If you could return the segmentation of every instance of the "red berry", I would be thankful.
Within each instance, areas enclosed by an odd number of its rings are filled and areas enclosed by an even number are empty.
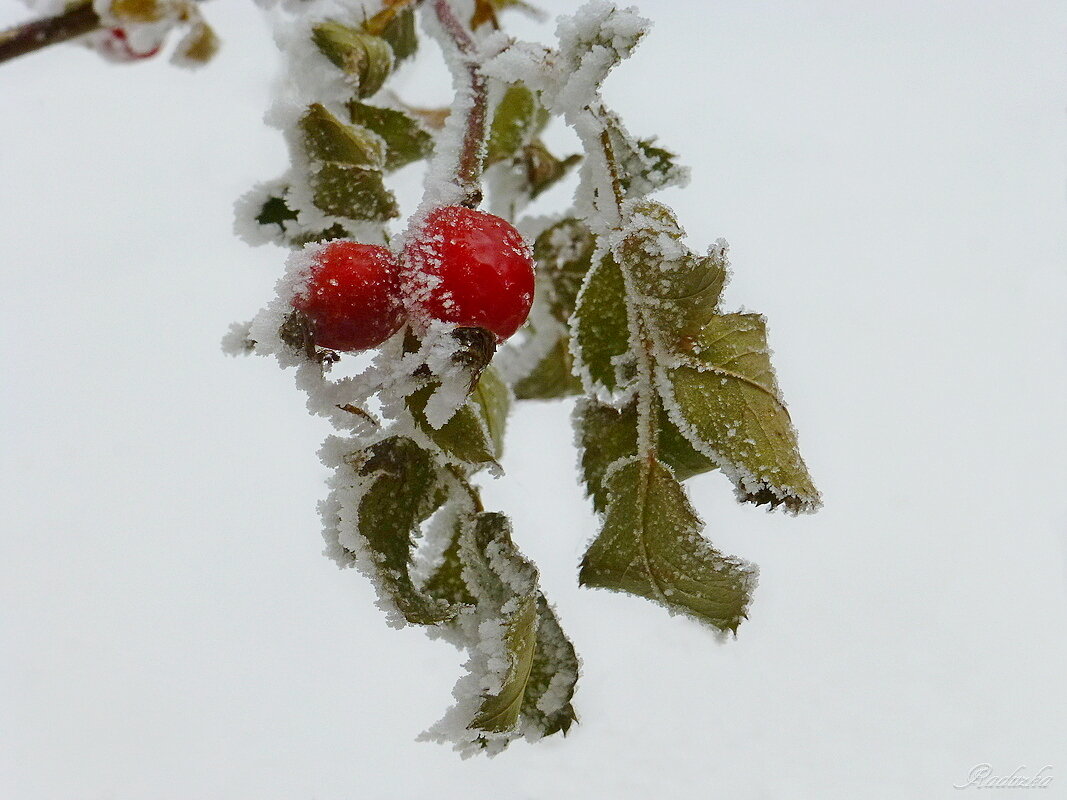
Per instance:
[[[385,248],[343,240],[338,240],[327,244],[316,254],[306,289],[293,299],[293,306],[306,314],[311,324],[315,342],[319,346],[341,351],[362,350],[378,346],[400,329],[404,318],[394,253]]]
[[[416,239],[406,246],[403,254],[404,278],[416,309],[430,318],[467,327],[480,327],[490,330],[500,342],[514,334],[527,318],[534,296],[534,267],[530,248],[512,225],[498,216],[460,206],[444,206],[430,213]]]
[[[130,43],[127,32],[122,27],[116,27],[108,30],[108,36],[103,42],[103,46],[112,57],[125,61],[146,59],[154,56],[162,49],[160,44],[147,51],[139,51],[134,49]]]

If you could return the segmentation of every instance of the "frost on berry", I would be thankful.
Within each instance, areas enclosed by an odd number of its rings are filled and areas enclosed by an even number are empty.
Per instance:
[[[403,281],[409,307],[416,318],[452,323],[458,326],[486,328],[502,341],[514,334],[527,318],[534,297],[534,272],[531,250],[516,228],[500,217],[453,204],[432,211],[415,237],[409,240],[402,254]]]
[[[387,248],[340,240],[325,244],[313,259],[306,288],[294,297],[293,306],[306,315],[311,325],[314,343],[319,346],[341,351],[358,351],[378,346],[398,331],[403,322],[403,309],[395,257]]]

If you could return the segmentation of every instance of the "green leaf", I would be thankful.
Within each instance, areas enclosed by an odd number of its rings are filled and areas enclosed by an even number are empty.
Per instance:
[[[619,128],[612,128],[613,141],[620,168],[620,182],[627,195],[631,197],[644,196],[669,186],[684,186],[688,181],[688,170],[677,163],[677,155],[667,150],[654,145],[654,139],[635,140]]]
[[[579,580],[582,585],[626,592],[650,599],[674,613],[682,613],[720,629],[734,631],[746,614],[756,576],[755,566],[718,552],[701,535],[702,525],[682,487],[664,464],[654,459],[637,458],[618,462],[609,469],[604,483],[610,496],[602,530],[582,560]]]
[[[259,213],[254,219],[262,226],[277,225],[283,235],[286,231],[286,223],[297,220],[298,214],[288,206],[284,198],[272,196],[265,201]]]
[[[514,388],[515,397],[520,400],[543,399],[555,399],[582,393],[581,381],[573,374],[572,359],[567,338],[561,336],[556,343],[534,368],[530,373],[515,383]]]
[[[392,46],[385,39],[332,20],[328,20],[316,25],[312,32],[312,39],[321,52],[336,66],[357,81],[359,97],[368,97],[379,90],[392,71],[394,55]]]
[[[417,50],[418,44],[415,22],[414,8],[408,7],[395,14],[385,22],[380,33],[381,37],[390,44],[396,61],[404,60],[414,55]]]
[[[392,193],[385,188],[381,171],[385,158],[385,148],[381,139],[370,131],[345,125],[320,104],[312,104],[300,121],[304,148],[311,163],[309,179],[315,204],[321,210],[330,215],[360,220],[382,221],[399,215],[399,209]]]
[[[537,641],[522,703],[521,714],[543,737],[559,732],[567,733],[577,718],[571,702],[579,674],[579,660],[572,644],[563,631],[554,612],[544,596],[539,591],[537,599]]]
[[[432,625],[455,617],[456,608],[446,602],[417,590],[412,582],[410,571],[414,536],[422,522],[444,502],[445,491],[432,455],[407,438],[394,437],[381,441],[355,456],[354,463],[358,474],[366,483],[360,498],[357,520],[359,535],[371,552],[379,583],[390,596],[407,621],[417,624]]]
[[[542,296],[546,295],[551,313],[560,323],[566,323],[573,312],[578,294],[592,263],[592,258],[596,249],[596,238],[584,223],[574,218],[567,218],[547,228],[534,241],[533,252],[538,276],[546,283]]]
[[[318,170],[311,175],[309,181],[313,191],[313,199],[316,206],[325,213],[354,220],[382,221],[399,216],[399,208],[393,194],[386,188],[380,171],[341,163],[322,163]]]
[[[511,538],[510,524],[504,515],[497,513],[478,513],[461,541],[461,558],[466,566],[464,577],[485,619],[500,619],[503,626],[503,653],[493,655],[508,662],[501,678],[499,691],[486,694],[468,727],[487,732],[497,733],[514,730],[518,721],[534,661],[537,642],[538,610],[537,571],[516,549]]]
[[[660,389],[674,399],[668,405],[679,418],[676,423],[696,447],[709,450],[735,483],[741,499],[758,504],[783,505],[792,512],[816,510],[821,500],[799,452],[796,435],[775,378],[767,345],[765,318],[756,314],[730,314],[712,317],[684,355],[682,364],[666,371],[666,380],[660,380]]]
[[[528,140],[538,119],[539,104],[533,91],[521,83],[509,86],[496,107],[489,131],[485,161],[489,165],[513,156]]]
[[[670,467],[678,480],[683,481],[695,476],[715,469],[716,465],[710,458],[696,450],[667,415],[659,409],[657,416],[659,427],[658,449],[660,459]]]
[[[590,399],[580,401],[576,416],[576,424],[581,455],[581,465],[587,492],[592,499],[595,511],[603,511],[607,508],[608,494],[604,484],[604,477],[611,465],[622,459],[637,455],[637,434],[638,420],[636,400],[620,410]],[[671,468],[676,478],[681,481],[715,468],[714,462],[696,450],[657,405],[654,416],[658,424],[657,453],[660,460]]]
[[[474,465],[497,464],[497,452],[493,436],[489,427],[485,407],[477,400],[469,400],[439,429],[433,428],[426,419],[425,412],[427,402],[437,387],[437,383],[431,383],[406,397],[406,403],[417,425],[446,455],[461,462]],[[502,421],[497,420],[494,424],[498,424],[502,432]]]
[[[470,517],[461,513],[455,513],[449,525],[449,539],[443,553],[441,562],[430,575],[423,588],[427,594],[453,605],[473,605],[477,602],[470,592],[463,578],[463,565],[460,555],[460,538]],[[448,513],[448,506],[439,513]]]
[[[616,249],[616,257],[632,279],[639,303],[646,315],[666,337],[668,345],[677,344],[681,338],[695,335],[716,313],[727,275],[725,252],[721,246],[714,247],[708,256],[700,257],[691,254],[682,241],[684,233],[669,209],[660,203],[646,201],[635,206],[625,237]]]
[[[636,405],[632,403],[620,410],[587,398],[579,401],[575,419],[581,455],[581,466],[587,493],[592,499],[595,511],[602,512],[607,508],[609,497],[604,480],[610,466],[623,459],[633,457],[637,451],[637,420]]]
[[[352,123],[362,126],[374,132],[384,141],[387,147],[384,163],[385,170],[394,170],[411,163],[428,157],[433,152],[433,140],[430,134],[415,120],[403,112],[395,109],[375,107],[352,99],[347,105]]]
[[[482,373],[471,395],[472,399],[476,405],[493,446],[493,451],[497,460],[502,457],[507,417],[510,408],[511,394],[507,386],[500,377],[498,371],[490,365]]]
[[[337,162],[343,164],[381,170],[385,162],[385,149],[381,139],[367,130],[346,125],[339,120],[322,105],[314,102],[299,121],[305,152],[310,160],[323,163]]]
[[[530,199],[536,198],[560,180],[583,159],[580,154],[573,154],[561,160],[553,155],[540,140],[535,140],[522,148],[519,158],[519,164],[524,170],[527,183],[530,188]]]
[[[631,349],[624,278],[618,265],[608,253],[591,270],[578,296],[571,326],[574,352],[583,371],[592,385],[585,388],[593,394],[598,385],[612,392],[621,387],[614,360],[628,355]]]
[[[340,224],[335,224],[324,230],[318,230],[300,233],[293,236],[289,243],[291,247],[298,249],[309,243],[316,242],[322,242],[345,238],[351,238],[352,234]]]

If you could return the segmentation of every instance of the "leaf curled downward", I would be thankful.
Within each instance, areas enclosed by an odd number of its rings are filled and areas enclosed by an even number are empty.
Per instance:
[[[609,499],[602,530],[588,550],[582,562],[579,580],[582,585],[626,592],[650,599],[674,613],[683,613],[722,631],[734,631],[745,616],[756,578],[755,566],[716,551],[700,534],[702,526],[684,490],[665,465],[656,459],[637,458],[615,462],[604,479]]]
[[[516,549],[511,538],[510,524],[504,515],[497,513],[480,513],[475,516],[461,540],[460,555],[465,566],[464,577],[484,620],[480,626],[497,625],[502,629],[496,643],[503,650],[489,657],[498,664],[499,689],[487,692],[468,727],[495,733],[515,729],[533,662],[537,638],[537,571]]]
[[[394,437],[380,442],[353,457],[358,476],[367,483],[360,497],[357,516],[358,534],[371,553],[380,586],[387,592],[408,622],[427,625],[440,623],[455,617],[456,607],[415,589],[410,573],[413,538],[421,523],[444,502],[445,492],[432,456],[408,438]]]
[[[510,400],[507,388],[491,366],[483,372],[470,397],[442,427],[434,428],[426,419],[426,406],[438,384],[431,383],[408,396],[406,402],[417,425],[445,454],[459,461],[473,465],[495,464],[502,453],[504,428]]]
[[[460,556],[464,565],[463,575],[471,593],[476,599],[483,631],[488,620],[490,629],[500,628],[494,643],[503,650],[490,656],[499,679],[494,690],[485,693],[468,727],[489,733],[519,732],[524,727],[539,737],[567,730],[576,718],[570,702],[578,676],[577,656],[538,586],[538,571],[516,548],[511,538],[510,524],[504,514],[479,513],[467,526],[460,541]]]
[[[741,499],[758,504],[783,505],[792,512],[813,511],[820,505],[820,496],[799,453],[796,434],[780,394],[771,364],[764,317],[756,314],[730,314],[711,317],[680,359],[680,364],[661,373],[659,389],[674,400],[667,404],[680,428],[697,448],[708,451],[735,483]]]
[[[572,347],[584,383],[588,382],[587,391],[594,394],[599,385],[611,392],[621,388],[616,361],[628,355],[631,349],[625,285],[622,273],[618,265],[610,255],[605,255],[590,271],[578,296],[571,325]]]
[[[526,718],[539,736],[547,736],[559,732],[567,734],[571,725],[578,720],[571,701],[579,675],[580,663],[572,644],[563,631],[551,607],[543,594],[538,593],[537,604],[538,625],[536,645],[520,714]]]

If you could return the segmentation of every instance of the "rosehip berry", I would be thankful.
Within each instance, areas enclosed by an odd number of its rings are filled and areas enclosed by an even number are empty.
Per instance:
[[[147,51],[141,51],[134,49],[129,40],[127,32],[122,27],[117,27],[108,30],[108,36],[103,42],[104,47],[110,55],[118,60],[125,61],[140,60],[150,58],[156,55],[161,49],[161,44]]]
[[[527,318],[534,296],[534,266],[530,248],[512,225],[498,216],[460,206],[444,206],[431,212],[417,238],[405,247],[402,259],[405,280],[416,308],[430,318],[467,327],[479,327],[491,331],[500,342],[514,334]]]
[[[316,345],[340,351],[356,351],[378,346],[400,329],[404,319],[395,255],[386,248],[338,239],[325,245],[315,256],[306,290],[295,297],[292,305],[308,316]]]

